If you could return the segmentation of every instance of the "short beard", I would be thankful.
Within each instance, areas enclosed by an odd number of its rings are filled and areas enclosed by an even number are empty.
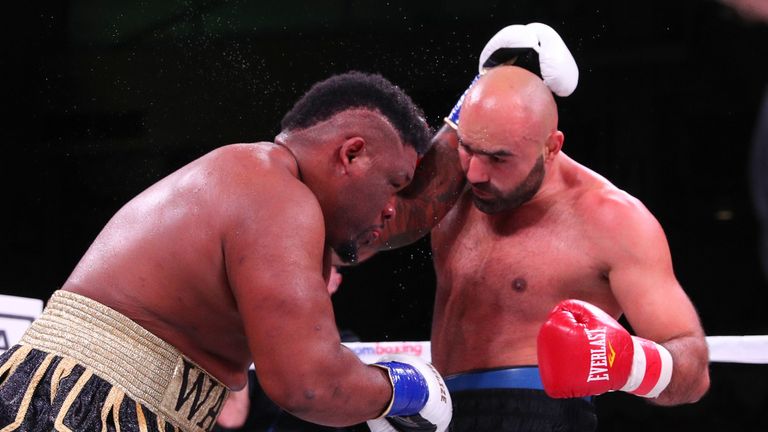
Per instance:
[[[356,242],[353,240],[348,240],[333,248],[334,250],[341,261],[345,262],[343,263],[353,264],[357,263],[358,259],[358,248]]]
[[[476,207],[481,211],[487,214],[493,214],[508,210],[516,209],[533,198],[540,188],[544,177],[544,159],[542,155],[536,162],[529,173],[523,181],[509,193],[501,196],[499,198],[488,200],[484,200],[478,197],[473,194],[473,201]]]

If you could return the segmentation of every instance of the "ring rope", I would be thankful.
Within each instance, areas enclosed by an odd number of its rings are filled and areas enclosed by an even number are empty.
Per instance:
[[[707,336],[706,341],[709,348],[710,362],[754,364],[768,364],[768,335],[744,335],[740,336]],[[385,342],[347,342],[343,344],[356,353],[361,360],[367,363],[375,362],[381,355],[390,354],[409,354],[418,356],[427,361],[431,361],[431,344],[427,341],[387,341]]]

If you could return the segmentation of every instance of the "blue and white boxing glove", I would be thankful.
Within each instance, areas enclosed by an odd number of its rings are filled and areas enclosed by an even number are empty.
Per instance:
[[[381,417],[367,421],[368,426],[372,432],[403,432],[418,431],[441,432],[447,431],[452,417],[452,404],[449,392],[441,376],[431,364],[418,357],[407,355],[396,354],[382,357],[380,361],[372,364],[387,370],[393,389],[393,395],[389,405]]]
[[[479,58],[478,74],[461,97],[445,121],[455,129],[457,125],[462,103],[467,92],[485,71],[493,67],[504,64],[520,66],[540,76],[553,93],[562,97],[570,95],[576,88],[579,74],[577,65],[571,53],[557,32],[546,24],[538,23],[532,23],[525,25],[517,24],[508,26],[496,33],[487,43],[483,49]]]

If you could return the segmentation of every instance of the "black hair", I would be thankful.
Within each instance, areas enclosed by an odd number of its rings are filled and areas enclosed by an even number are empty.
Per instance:
[[[371,74],[355,71],[351,71],[328,78],[313,85],[296,103],[281,121],[282,130],[303,129],[328,119],[337,113],[356,108],[365,108],[377,111],[392,123],[404,143],[415,148],[418,154],[423,154],[429,146],[431,131],[424,119],[423,111],[416,105],[406,93],[379,74]]]

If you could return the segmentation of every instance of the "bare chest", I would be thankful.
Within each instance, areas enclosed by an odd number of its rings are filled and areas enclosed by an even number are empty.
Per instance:
[[[536,321],[541,320],[560,299],[577,298],[605,301],[610,294],[605,269],[600,258],[600,252],[594,249],[587,233],[579,229],[578,219],[564,214],[553,217],[544,217],[522,224],[511,220],[490,222],[486,216],[473,209],[450,215],[432,235],[434,259],[438,281],[438,301],[456,315],[477,314],[484,316],[504,316],[505,320]]]

